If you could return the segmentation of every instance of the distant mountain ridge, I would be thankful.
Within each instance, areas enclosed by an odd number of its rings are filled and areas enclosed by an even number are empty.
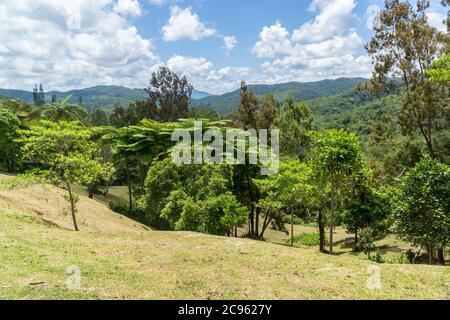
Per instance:
[[[52,95],[56,95],[57,99],[61,100],[67,96],[72,95],[70,103],[78,103],[81,97],[83,106],[94,109],[112,109],[117,106],[128,106],[131,102],[140,101],[148,99],[148,93],[143,89],[132,89],[121,86],[96,86],[91,88],[72,90],[63,92],[59,91],[54,91],[46,92],[46,101],[50,103]],[[0,89],[0,95],[8,98],[19,99],[28,103],[33,103],[33,93],[28,91],[20,90]],[[192,99],[201,99],[209,96],[210,93],[194,90],[192,94]]]
[[[260,100],[266,93],[272,93],[282,102],[289,93],[293,95],[296,101],[305,101],[325,97],[332,96],[353,88],[358,84],[367,81],[363,78],[341,78],[333,80],[325,80],[314,82],[304,82],[306,83],[293,82],[270,85],[249,85],[250,91],[251,89]],[[110,110],[117,106],[127,106],[132,102],[145,100],[149,97],[144,89],[132,89],[121,86],[98,86],[89,88],[63,92],[57,91],[46,92],[46,101],[50,103],[53,93],[60,100],[72,94],[71,103],[78,103],[81,97],[83,106],[93,109],[101,109]],[[224,116],[228,115],[236,110],[240,101],[240,89],[220,95],[211,95],[205,92],[194,90],[192,96],[191,107],[208,107],[215,110],[219,114]],[[25,102],[33,103],[33,97],[32,92],[18,90],[0,89],[0,96],[11,98],[19,99]]]
[[[325,80],[314,82],[307,82],[303,83],[297,82],[293,82],[270,85],[248,85],[249,88],[260,100],[265,94],[272,93],[282,102],[288,94],[293,94],[295,101],[305,101],[335,95],[356,87],[359,83],[363,83],[368,80],[361,78],[340,78],[333,80]],[[235,111],[240,103],[240,89],[221,95],[213,95],[200,99],[191,101],[192,107],[210,107],[220,114],[225,116]]]

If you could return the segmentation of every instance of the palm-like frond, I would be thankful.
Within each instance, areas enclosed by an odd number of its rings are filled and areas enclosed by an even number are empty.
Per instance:
[[[77,105],[71,104],[68,103],[72,96],[70,95],[61,101],[45,105],[36,109],[29,113],[29,118],[37,118],[57,121],[61,121],[65,120],[70,121],[77,121],[86,125],[91,115],[83,108]]]

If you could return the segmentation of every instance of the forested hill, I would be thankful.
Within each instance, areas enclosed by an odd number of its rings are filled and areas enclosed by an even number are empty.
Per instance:
[[[324,97],[332,96],[343,92],[353,88],[359,83],[365,82],[364,78],[341,78],[334,80],[326,80],[315,82],[308,82],[304,83],[294,82],[271,85],[248,85],[249,89],[260,99],[266,94],[273,93],[281,102],[289,93],[293,95],[296,101],[304,101]],[[193,100],[191,104],[194,107],[208,107],[213,109],[220,114],[225,116],[235,111],[240,102],[240,90],[238,90],[218,96],[209,96],[202,99]]]
[[[368,122],[378,120],[382,115],[387,113],[396,114],[400,111],[401,100],[400,96],[394,92],[390,94],[386,93],[379,96],[373,96],[369,93],[353,88],[332,96],[318,98],[307,101],[314,116],[314,122],[316,129],[338,129],[342,128],[353,131],[362,137],[367,136],[368,132]]]
[[[283,100],[289,93],[293,94],[296,101],[302,101],[331,96],[341,93],[349,89],[354,88],[357,84],[366,81],[362,78],[342,78],[334,80],[327,80],[303,83],[293,82],[281,84],[267,85],[250,85],[249,87],[259,99],[268,93],[273,93],[278,99]],[[98,86],[90,88],[67,91],[66,92],[54,91],[46,92],[46,101],[50,103],[52,95],[56,95],[57,99],[60,100],[72,94],[71,103],[80,103],[80,97],[84,107],[95,109],[112,109],[117,106],[127,106],[134,101],[145,100],[148,98],[148,94],[142,89],[132,89],[120,86]],[[222,115],[228,115],[236,110],[240,100],[240,91],[238,90],[218,96],[209,95],[208,93],[195,90],[193,91],[191,105],[193,107],[208,107],[213,109]],[[32,92],[19,90],[0,89],[0,96],[21,100],[28,103],[33,103],[33,96]]]
[[[56,91],[46,92],[46,101],[50,103],[52,95],[56,95],[57,99],[61,100],[67,96],[72,95],[70,102],[73,103],[79,103],[81,98],[83,106],[94,109],[112,109],[117,106],[122,106],[126,107],[131,103],[136,101],[148,99],[148,95],[144,89],[132,89],[120,86],[98,86],[90,88],[62,92]],[[32,92],[18,90],[0,89],[0,96],[21,100],[28,103],[33,103],[33,96]],[[209,93],[194,90],[192,96],[193,99],[200,99],[209,96]]]

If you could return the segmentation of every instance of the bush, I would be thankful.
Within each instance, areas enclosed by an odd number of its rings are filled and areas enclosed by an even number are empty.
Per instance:
[[[294,239],[294,243],[306,246],[319,246],[320,244],[320,234],[318,233],[303,233],[293,238]],[[286,243],[290,243],[291,239],[287,239]]]
[[[376,245],[375,244],[375,235],[373,229],[369,228],[366,228],[361,231],[358,241],[359,242],[355,245],[354,250],[358,252],[364,252],[368,257],[371,261],[371,253],[377,249]],[[377,257],[381,258],[377,251]]]
[[[115,212],[120,214],[154,229],[166,231],[171,230],[169,223],[165,220],[159,217],[149,216],[151,215],[146,215],[144,211],[136,209],[130,210],[129,204],[122,202],[111,202],[109,205],[110,209]]]

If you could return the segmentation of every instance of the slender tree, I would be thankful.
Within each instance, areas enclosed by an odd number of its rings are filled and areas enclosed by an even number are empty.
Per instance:
[[[435,132],[439,129],[439,121],[445,117],[445,110],[448,105],[448,92],[441,85],[429,81],[426,71],[433,67],[433,63],[441,54],[450,41],[450,35],[441,33],[428,24],[426,11],[429,7],[429,1],[418,0],[416,10],[408,1],[386,0],[384,9],[380,14],[380,23],[376,25],[375,35],[366,47],[369,54],[373,59],[375,66],[372,82],[377,89],[389,82],[391,78],[400,78],[405,88],[400,119],[403,129],[407,132],[417,131],[422,135],[429,153],[434,158],[438,157],[434,139]]]
[[[63,186],[68,190],[68,199],[75,231],[79,231],[76,214],[77,213],[76,204],[79,198],[73,191],[73,185],[77,184],[87,186],[99,179],[110,179],[114,173],[114,169],[110,164],[102,162],[99,158],[94,157],[94,150],[97,146],[91,142],[91,131],[75,122],[68,122],[62,121],[58,123],[47,121],[42,121],[31,125],[29,129],[21,130],[21,138],[17,140],[22,144],[22,151],[25,159],[38,163],[47,169],[41,173],[51,181]]]
[[[333,244],[334,222],[336,207],[336,199],[339,190],[347,179],[356,172],[360,171],[362,167],[362,159],[361,155],[360,144],[355,134],[346,132],[342,130],[332,130],[321,134],[317,137],[312,150],[312,161],[314,169],[318,175],[325,177],[330,185],[330,196],[331,200],[330,209],[329,225],[330,233],[330,254],[333,254]]]

